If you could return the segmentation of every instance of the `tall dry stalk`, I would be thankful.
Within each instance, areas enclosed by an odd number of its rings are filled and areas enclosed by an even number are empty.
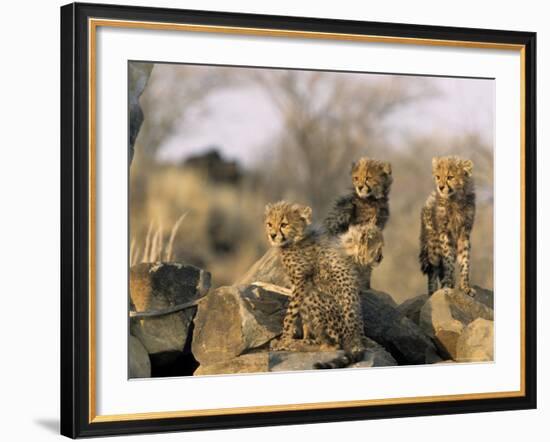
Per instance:
[[[168,262],[174,259],[173,247],[178,230],[187,214],[183,213],[174,224],[172,227],[168,241],[165,246],[163,227],[162,223],[158,220],[156,228],[152,220],[150,223],[147,232],[141,260],[139,261],[140,249],[135,238],[131,240],[129,257],[130,267],[140,263],[147,263],[163,261]]]

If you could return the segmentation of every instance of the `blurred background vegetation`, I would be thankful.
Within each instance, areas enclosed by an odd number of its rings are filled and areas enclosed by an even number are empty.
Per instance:
[[[263,229],[263,210],[267,202],[286,199],[311,205],[316,221],[324,217],[335,198],[350,189],[350,162],[364,155],[392,162],[394,181],[390,196],[391,217],[385,231],[385,260],[373,273],[373,287],[389,293],[399,302],[424,292],[426,284],[417,261],[420,209],[432,188],[431,157],[454,153],[473,160],[478,199],[472,246],[472,282],[488,288],[493,288],[493,116],[492,85],[490,80],[459,79],[286,70],[156,64],[141,99],[145,119],[135,144],[135,156],[130,171],[130,214],[131,262],[170,260],[191,263],[212,272],[214,286],[228,285],[237,280],[268,248]],[[438,127],[437,115],[455,115],[445,107],[462,106],[461,97],[469,95],[476,108],[472,115],[461,111],[472,123]],[[453,94],[442,100],[449,88],[455,88]]]

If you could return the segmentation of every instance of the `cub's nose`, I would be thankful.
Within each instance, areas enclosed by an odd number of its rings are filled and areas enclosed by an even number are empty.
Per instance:
[[[358,188],[359,191],[361,191],[365,188],[364,187],[363,185],[359,185]]]
[[[278,235],[275,233],[271,233],[270,236],[273,241],[276,237]]]
[[[444,185],[440,185],[439,188],[440,191],[443,191],[445,187]]]

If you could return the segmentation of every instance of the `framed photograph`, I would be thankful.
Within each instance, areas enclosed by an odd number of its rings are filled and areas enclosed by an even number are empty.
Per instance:
[[[61,434],[71,437],[242,427],[536,408],[536,190],[535,89],[536,37],[535,33],[72,3],[61,8]]]

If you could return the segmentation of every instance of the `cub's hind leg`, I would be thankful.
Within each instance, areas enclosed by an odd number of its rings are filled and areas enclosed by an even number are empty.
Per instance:
[[[459,276],[459,286],[460,290],[467,294],[471,296],[475,296],[475,290],[471,287],[470,282],[470,241],[467,235],[463,235],[458,242],[458,252]]]
[[[422,273],[426,275],[427,279],[427,287],[429,296],[433,293],[438,290],[438,282],[440,274],[440,263],[436,261],[435,263],[430,262],[428,250],[424,247],[421,250],[419,258],[420,260]]]
[[[428,294],[431,295],[440,288],[438,283],[441,278],[440,272],[441,268],[441,246],[439,238],[435,232],[432,220],[432,214],[430,204],[433,201],[429,198],[428,205],[423,208],[421,215],[420,251],[419,256],[420,265],[422,273],[426,275],[427,281]]]
[[[441,257],[440,280],[442,288],[454,288],[455,282],[455,250],[449,239],[448,235],[443,233],[440,235],[441,251]]]

